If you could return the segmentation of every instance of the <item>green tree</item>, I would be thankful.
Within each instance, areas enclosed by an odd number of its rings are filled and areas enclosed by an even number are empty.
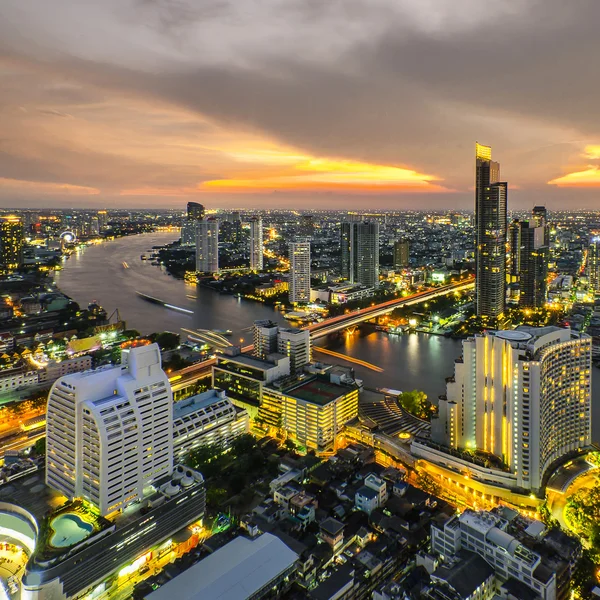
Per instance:
[[[176,348],[180,345],[180,340],[179,335],[171,332],[160,332],[151,334],[149,338],[152,342],[156,342],[160,347],[162,351],[171,350]]]
[[[33,451],[36,456],[44,456],[46,453],[46,437],[41,437],[43,438],[38,439],[33,446]]]
[[[206,494],[206,501],[208,506],[214,509],[218,508],[228,497],[228,493],[226,489],[222,488],[212,487],[208,487]]]
[[[398,398],[399,403],[403,409],[417,417],[423,419],[430,419],[432,405],[428,400],[425,392],[418,390],[412,390],[414,391],[404,392]]]

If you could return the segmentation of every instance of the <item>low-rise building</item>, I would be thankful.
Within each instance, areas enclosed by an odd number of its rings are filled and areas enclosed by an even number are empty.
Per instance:
[[[28,371],[16,370],[9,374],[0,377],[0,392],[4,392],[16,390],[25,387],[38,384],[39,378],[37,371]]]
[[[213,389],[175,403],[173,409],[173,453],[176,460],[181,460],[192,450],[201,446],[219,446],[224,449],[229,448],[233,440],[239,436],[249,432],[249,417],[246,410],[234,406],[224,391]]]
[[[44,368],[39,371],[39,379],[40,383],[51,383],[64,376],[73,373],[82,372],[92,368],[92,357],[88,355],[83,355],[63,360],[59,362],[54,361],[50,361]]]

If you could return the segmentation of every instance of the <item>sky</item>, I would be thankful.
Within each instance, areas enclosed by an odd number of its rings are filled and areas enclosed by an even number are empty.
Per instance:
[[[477,0],[41,0],[2,0],[0,7],[0,207],[183,207],[191,199],[210,207],[338,209],[467,209],[473,206],[475,140],[493,147],[493,158],[501,163],[501,178],[509,182],[509,207],[521,210],[541,203],[550,208],[600,208],[600,79],[598,73],[600,4],[597,0],[509,0],[485,3]]]

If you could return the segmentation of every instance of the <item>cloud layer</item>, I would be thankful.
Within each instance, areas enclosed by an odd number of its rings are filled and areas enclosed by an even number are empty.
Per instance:
[[[596,29],[600,16],[600,4],[594,0],[514,0],[501,4],[471,0],[267,0],[52,0],[5,0],[0,9],[0,204],[15,206],[20,203],[55,204],[179,205],[184,197],[205,196],[209,205],[264,206],[362,206],[416,207],[471,206],[474,140],[492,145],[504,177],[513,184],[512,205],[526,208],[535,203],[596,207],[600,182],[600,121],[596,118],[600,80],[594,76],[600,44]]]

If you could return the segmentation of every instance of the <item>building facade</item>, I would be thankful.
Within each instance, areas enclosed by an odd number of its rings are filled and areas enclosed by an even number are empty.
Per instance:
[[[279,328],[277,324],[270,320],[260,320],[253,323],[253,354],[259,358],[265,359],[268,355],[278,352],[278,336]]]
[[[103,515],[112,513],[143,497],[143,489],[171,471],[173,464],[173,443],[172,439],[173,401],[170,384],[161,366],[160,350],[157,344],[122,350],[121,365],[64,376],[53,384],[48,399],[46,429],[47,446],[46,461],[46,483],[71,499],[81,497],[96,505]]]
[[[587,273],[589,281],[590,290],[595,294],[600,294],[600,237],[595,237],[590,240],[588,248],[587,265]]]
[[[289,292],[289,299],[291,303],[306,303],[310,302],[311,281],[311,252],[310,241],[306,240],[291,242],[289,246],[290,269]]]
[[[24,230],[22,220],[18,217],[14,216],[0,217],[0,273],[9,273],[19,268],[23,263]]]
[[[263,269],[264,258],[263,245],[263,224],[261,218],[257,217],[252,219],[250,222],[250,269],[254,271],[262,271]]]
[[[439,414],[432,421],[432,442],[456,450],[477,450],[495,456],[515,479],[512,486],[527,490],[539,490],[543,487],[546,474],[554,462],[588,447],[591,443],[591,340],[589,336],[554,327],[539,328],[522,327],[513,331],[488,332],[463,341],[463,357],[455,363],[455,376],[447,383],[447,395],[439,400]]]
[[[312,355],[311,350],[311,346],[310,331],[302,329],[292,328],[279,328],[277,338],[277,349],[278,353],[290,357],[290,370],[291,374],[296,374],[302,371],[303,367],[311,362]]]
[[[379,223],[375,221],[351,221],[341,223],[341,271],[342,277],[352,283],[356,283],[375,288],[379,287]]]
[[[500,182],[500,164],[491,160],[491,147],[476,144],[475,220],[476,242],[476,311],[479,318],[493,322],[502,319],[505,310],[506,276],[507,207],[507,182]]]
[[[532,309],[544,307],[547,297],[547,285],[549,250],[547,243],[548,229],[546,225],[538,226],[532,221],[520,223],[520,237],[521,241],[519,265],[520,269],[520,288],[519,303],[520,307]]]
[[[219,239],[219,228],[217,219],[207,219],[195,223],[196,231],[196,271],[203,273],[218,273],[219,269],[219,255],[218,251]]]
[[[218,446],[224,449],[229,448],[234,439],[249,432],[249,417],[247,411],[235,407],[223,391],[213,389],[175,403],[173,409],[173,453],[176,461],[182,462],[189,452],[201,446]]]
[[[394,242],[393,259],[394,269],[401,269],[409,266],[409,244],[408,240],[402,239]]]

